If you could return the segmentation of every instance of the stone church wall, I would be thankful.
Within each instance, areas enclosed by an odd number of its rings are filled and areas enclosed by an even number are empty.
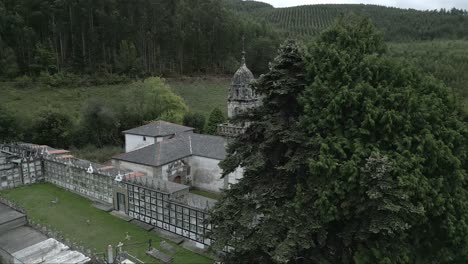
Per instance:
[[[192,169],[192,186],[200,189],[215,192],[219,192],[219,190],[227,187],[225,179],[221,179],[221,175],[222,171],[218,165],[220,160],[197,156],[190,157],[190,162]]]

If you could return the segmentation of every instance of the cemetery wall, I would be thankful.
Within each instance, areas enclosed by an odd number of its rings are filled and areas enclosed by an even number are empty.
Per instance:
[[[14,188],[19,186],[31,184],[44,179],[42,168],[42,165],[40,157],[22,157],[13,153],[4,151],[6,152],[0,152],[0,191],[6,189]]]
[[[108,204],[113,204],[113,184],[114,178],[110,175],[102,174],[98,172],[88,173],[88,168],[72,163],[68,163],[63,161],[51,158],[44,158],[44,164],[45,180],[56,185],[90,199]]]
[[[103,203],[111,204],[117,209],[116,193],[123,193],[125,197],[125,213],[133,218],[146,223],[197,242],[200,246],[210,245],[211,241],[206,235],[212,227],[205,222],[208,217],[208,208],[214,205],[213,201],[200,201],[192,198],[188,192],[188,188],[175,191],[168,191],[166,184],[149,185],[145,182],[130,178],[119,181],[114,180],[121,173],[113,170],[100,171],[99,168],[104,168],[105,166],[78,159],[64,159],[57,156],[47,155],[29,147],[12,145],[8,146],[0,146],[2,155],[0,159],[0,184],[6,188],[12,188],[41,181],[48,182],[89,199]],[[130,175],[129,171],[123,175]]]

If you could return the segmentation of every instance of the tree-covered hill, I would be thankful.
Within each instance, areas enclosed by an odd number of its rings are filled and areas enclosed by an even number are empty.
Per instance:
[[[217,0],[28,0],[0,0],[0,77],[6,78],[26,74],[33,76],[43,72],[51,74],[63,71],[79,73],[87,73],[102,72],[124,74],[129,76],[171,74],[207,74],[232,72],[238,65],[242,48],[242,36],[246,37],[247,54],[251,67],[254,71],[261,72],[266,70],[271,53],[276,49],[277,35],[271,28],[252,19],[242,18]]]
[[[468,37],[468,12],[456,9],[448,10],[419,11],[412,9],[403,9],[372,5],[342,4],[310,5],[285,8],[275,8],[270,5],[254,1],[227,0],[231,9],[235,11],[257,19],[259,21],[265,21],[273,25],[288,35],[306,37],[315,36],[333,23],[338,16],[352,12],[356,14],[360,14],[371,18],[373,22],[379,30],[383,32],[387,40],[397,41],[418,40],[447,39],[459,39]]]
[[[468,37],[468,12],[458,10],[425,12],[369,5],[316,5],[287,8],[275,8],[271,5],[255,1],[226,0],[21,0],[0,0],[0,79],[11,79],[25,74],[35,78],[43,73],[52,75],[56,73],[69,72],[80,74],[119,74],[129,76],[230,74],[237,68],[242,47],[242,36],[244,36],[249,67],[257,74],[268,71],[268,64],[282,39],[287,36],[313,37],[327,27],[341,14],[352,12],[371,17],[376,26],[385,34],[386,39],[395,41],[445,39],[459,39]]]

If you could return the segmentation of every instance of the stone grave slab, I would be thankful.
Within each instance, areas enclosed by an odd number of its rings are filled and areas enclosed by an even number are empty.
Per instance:
[[[94,207],[98,209],[102,210],[106,212],[109,212],[113,210],[113,205],[100,203],[98,202],[96,202],[92,204],[93,206]]]
[[[173,259],[173,257],[157,249],[153,248],[152,249],[152,250],[146,252],[146,254],[156,259],[161,261],[161,262],[166,264],[171,263],[172,263]]]
[[[168,251],[173,254],[177,253],[178,251],[177,249],[165,241],[163,241],[160,243],[160,247],[163,249]]]
[[[135,219],[134,219],[130,221],[131,223],[136,225],[146,230],[146,231],[150,231],[155,228],[151,225],[143,222],[139,220]]]

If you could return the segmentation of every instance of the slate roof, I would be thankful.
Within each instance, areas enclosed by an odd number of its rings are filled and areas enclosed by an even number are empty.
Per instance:
[[[175,124],[163,121],[156,121],[143,126],[124,131],[122,132],[125,134],[130,134],[155,137],[173,135],[177,133],[181,133],[195,130],[193,128],[189,127]]]
[[[125,161],[139,164],[153,166],[157,167],[192,155],[215,159],[222,160],[226,157],[225,142],[224,138],[218,136],[204,135],[192,133],[188,134],[179,134],[169,139],[129,152],[114,156],[113,159]]]
[[[226,155],[226,141],[223,137],[217,136],[198,134],[190,134],[191,139],[192,149],[193,155],[221,160],[225,159]]]

